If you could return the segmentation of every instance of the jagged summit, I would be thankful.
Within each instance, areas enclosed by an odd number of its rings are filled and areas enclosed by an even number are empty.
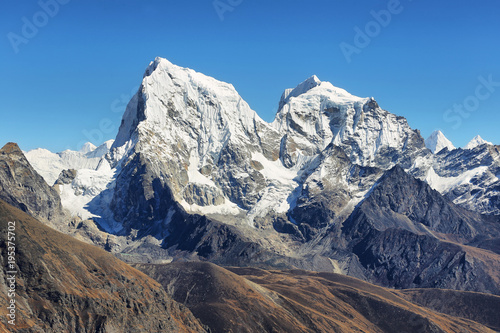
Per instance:
[[[253,131],[254,121],[263,122],[234,89],[233,85],[219,81],[190,69],[174,65],[166,59],[157,57],[147,68],[140,88],[127,107],[117,136],[113,147],[118,148],[128,143],[128,146],[134,145],[139,139],[140,134],[150,130],[155,132],[161,129],[161,137],[168,141],[190,141],[186,138],[201,135],[199,144],[204,147],[205,154],[209,150],[211,145],[223,144],[225,140],[231,136],[236,137],[244,133]],[[185,133],[195,129],[198,133]]]
[[[300,95],[320,85],[322,83],[316,75],[314,75],[309,78],[301,83],[295,88],[290,88],[285,90],[282,95],[279,106],[279,111],[282,107],[282,106],[288,102],[290,98],[299,96]]]
[[[478,146],[480,146],[484,144],[492,145],[492,143],[485,140],[479,135],[477,135],[463,148],[466,149],[473,149]]]
[[[340,98],[351,99],[359,99],[359,97],[354,96],[343,89],[334,86],[329,82],[325,82],[320,80],[315,74],[310,77],[302,82],[294,88],[290,88],[285,90],[282,95],[279,104],[278,111],[278,115],[285,104],[286,105],[292,98],[301,96],[310,92],[310,94],[316,94],[323,95],[325,94],[334,95]],[[322,89],[318,91],[316,90],[312,91],[315,87],[319,87]]]
[[[443,149],[446,148],[451,151],[451,150],[455,149],[455,147],[445,136],[440,130],[436,130],[425,140],[425,144],[428,149],[429,149],[435,154],[439,152]]]

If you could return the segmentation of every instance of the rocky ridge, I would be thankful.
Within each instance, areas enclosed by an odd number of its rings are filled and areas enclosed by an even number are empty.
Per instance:
[[[46,184],[42,177],[38,174],[28,161],[16,143],[7,143],[4,147],[0,149],[0,199],[47,223],[51,222],[55,225],[61,224],[66,217],[63,209],[60,198],[55,190]]]

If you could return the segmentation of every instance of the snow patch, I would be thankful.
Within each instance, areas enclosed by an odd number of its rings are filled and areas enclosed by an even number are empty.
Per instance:
[[[226,198],[225,203],[217,206],[212,205],[208,206],[200,206],[195,204],[191,204],[187,203],[184,199],[180,201],[180,205],[189,213],[193,214],[208,215],[218,215],[216,214],[225,215],[232,215],[234,216],[239,214],[244,211],[234,203],[230,201]]]
[[[484,174],[488,170],[488,166],[483,166],[470,170],[469,170],[456,177],[443,177],[438,175],[435,171],[433,167],[429,168],[429,169],[426,175],[425,180],[432,188],[443,194],[447,193],[448,191],[461,185],[469,183],[471,179],[477,176]]]
[[[100,217],[93,214],[88,211],[88,205],[95,197],[108,188],[108,184],[112,182],[115,172],[110,167],[106,160],[99,170],[82,169],[77,171],[77,175],[71,184],[57,185],[60,193],[61,201],[63,207],[69,210],[73,216],[78,216],[84,220],[94,217]]]
[[[190,156],[188,170],[187,169],[189,180],[189,182],[192,183],[211,186],[212,187],[216,187],[216,184],[210,179],[204,175],[199,172],[199,166],[200,160],[197,154],[193,151]]]

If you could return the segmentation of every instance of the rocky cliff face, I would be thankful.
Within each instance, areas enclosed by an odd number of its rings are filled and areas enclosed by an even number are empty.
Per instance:
[[[32,167],[16,143],[7,143],[0,151],[0,199],[45,222],[52,221],[56,226],[65,216],[59,195],[53,188],[49,187],[42,177]]]
[[[109,253],[48,228],[21,211],[0,200],[0,225],[3,230],[7,230],[7,222],[15,221],[16,247],[16,303],[17,309],[16,326],[9,325],[5,313],[8,300],[6,291],[7,251],[6,232],[0,237],[1,261],[3,268],[0,273],[2,291],[0,298],[2,313],[0,325],[4,330],[25,332],[205,332],[205,330],[186,308],[178,304],[169,297],[158,283],[122,262]]]
[[[469,246],[486,240],[495,241],[500,237],[500,220],[468,211],[455,205],[425,183],[408,175],[398,166],[385,173],[366,200],[361,203],[343,225],[342,234],[347,241],[349,249],[357,256],[370,281],[399,288],[428,287],[478,291],[499,294],[499,272],[500,255]]]
[[[469,149],[458,149],[450,151],[446,150],[436,156],[424,179],[434,188],[458,205],[467,209],[485,214],[496,215],[500,215],[500,181],[498,177],[500,176],[500,147],[486,144]]]

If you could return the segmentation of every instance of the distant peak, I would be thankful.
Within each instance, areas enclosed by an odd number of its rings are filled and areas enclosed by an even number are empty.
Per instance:
[[[90,142],[86,142],[79,151],[80,152],[84,154],[88,153],[95,150],[97,147],[95,145]]]
[[[439,130],[434,131],[431,135],[432,136],[444,136],[444,134]]]
[[[444,134],[439,130],[435,130],[425,141],[425,144],[427,148],[433,152],[434,154],[438,153],[445,148],[449,150],[451,150],[455,149],[455,147],[450,140],[448,140]]]
[[[466,149],[473,149],[484,144],[487,144],[492,145],[492,143],[485,140],[479,135],[477,135],[463,148]]]

